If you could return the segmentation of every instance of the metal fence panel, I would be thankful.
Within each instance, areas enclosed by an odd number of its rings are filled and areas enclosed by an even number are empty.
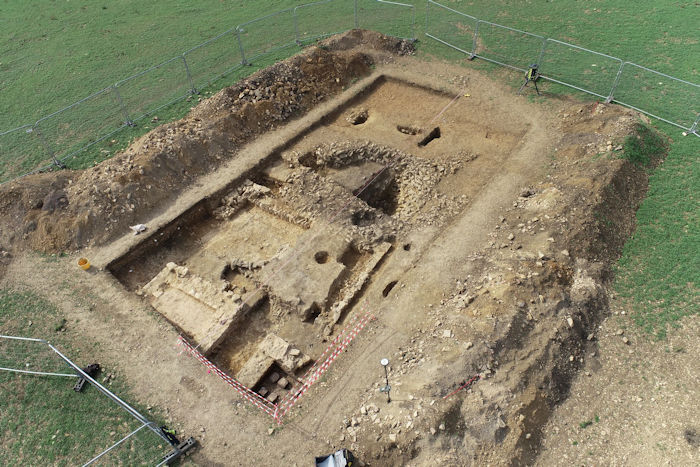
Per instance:
[[[475,36],[477,31],[477,27],[478,19],[434,2],[429,1],[427,5],[426,18],[426,35],[442,43],[469,55],[473,58],[476,46]]]
[[[17,398],[24,398],[26,394],[37,394],[41,396],[21,403],[21,407],[25,408],[33,404],[41,407],[41,413],[45,414],[45,420],[40,420],[38,432],[51,436],[53,432],[44,430],[59,414],[70,419],[72,423],[61,428],[61,436],[69,437],[74,446],[80,445],[81,456],[86,455],[93,459],[77,459],[92,465],[156,465],[171,447],[156,425],[84,372],[71,360],[44,339],[0,335],[0,387],[6,391],[6,397],[17,405]],[[95,413],[95,404],[101,403],[100,398],[105,397],[120,406],[120,410],[104,413]],[[40,456],[49,454],[53,442],[48,437],[44,445],[47,449],[41,453],[26,453],[35,455],[30,464],[43,465],[47,461]],[[78,373],[87,380],[82,394],[75,393],[71,387],[78,382]],[[71,452],[62,445],[52,452],[62,458],[72,456]],[[46,389],[58,391],[46,398]],[[93,429],[93,426],[103,430],[98,437]],[[17,416],[21,422],[22,416],[18,412]],[[103,435],[110,429],[108,437]]]
[[[544,77],[598,96],[604,99],[608,98],[617,74],[622,63],[620,59],[553,39],[547,39],[545,50],[542,58],[538,61],[540,72]]]
[[[387,35],[405,39],[415,39],[415,9],[412,5],[396,2],[380,0],[357,0],[357,23],[359,28],[377,31]]]
[[[627,106],[634,108],[666,122],[685,129],[690,129],[698,117],[700,110],[700,86],[632,63],[626,62],[624,66],[617,85],[614,91],[614,100]]]
[[[372,28],[399,37],[414,38],[415,13],[412,5],[380,0],[323,0],[315,3],[281,11],[244,23],[234,30],[228,31],[172,59],[118,82],[112,86],[42,119],[36,124],[0,133],[0,183],[33,171],[50,168],[55,159],[66,160],[131,123],[145,117],[203,87],[254,58],[292,45],[353,28],[358,24],[360,9],[364,28]]]
[[[52,155],[61,160],[66,160],[88,147],[108,137],[117,131],[124,125],[125,117],[114,92],[114,88],[107,88],[38,121],[36,126],[45,140]]]
[[[194,86],[198,90],[202,89],[223,76],[242,66],[243,57],[240,50],[235,30],[232,29],[188,51],[183,54],[187,62]]]
[[[0,378],[14,378],[14,376],[5,374],[4,372],[39,375],[43,374],[47,375],[60,376],[77,377],[76,373],[47,346],[43,341],[29,338],[21,339],[16,339],[9,336],[2,336],[0,339],[0,370]]]
[[[476,55],[482,58],[495,63],[523,71],[527,69],[530,64],[537,63],[543,49],[545,39],[541,36],[500,25],[480,20],[478,24],[478,31],[476,43]]]
[[[191,85],[182,55],[178,56],[115,84],[116,88],[131,121],[136,121],[155,112],[163,107],[187,96],[191,90]]]
[[[50,163],[50,157],[48,153],[41,143],[40,139],[33,129],[33,125],[28,125],[0,134],[0,183],[3,183],[32,171],[42,165],[46,165]]]
[[[316,39],[349,30],[355,28],[354,11],[354,2],[350,1],[336,0],[325,0],[317,2],[298,6],[294,10],[296,39],[300,44],[308,43]]]
[[[428,0],[426,10],[426,35],[446,45],[463,52],[514,69],[525,71],[529,64],[537,63],[544,78],[602,98],[608,101],[614,101],[700,136],[700,111],[698,107],[700,86],[608,55],[563,42],[475,18],[438,3],[433,0]],[[470,52],[468,45],[468,37],[472,29],[476,30],[474,44]]]
[[[296,40],[294,16],[294,9],[286,9],[242,24],[238,26],[239,36],[242,48],[245,52],[245,57],[248,62],[252,62],[257,58],[278,49],[291,46],[296,44]]]
[[[170,446],[163,440],[159,438],[145,425],[137,425],[130,423],[128,428],[116,433],[114,437],[117,441],[113,444],[102,445],[94,458],[84,464],[84,466],[153,466],[158,465],[161,459]]]

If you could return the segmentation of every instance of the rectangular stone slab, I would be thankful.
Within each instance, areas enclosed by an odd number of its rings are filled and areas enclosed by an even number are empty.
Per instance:
[[[348,241],[333,235],[322,225],[315,225],[314,228],[300,236],[296,244],[279,256],[270,261],[263,269],[263,275],[269,278],[267,285],[270,293],[297,308],[303,319],[308,319],[313,310],[325,307],[331,293],[347,272],[347,268],[338,260],[349,247]]]
[[[245,386],[252,388],[258,384],[274,363],[274,360],[262,352],[258,351],[250,358],[236,375],[236,379]]]
[[[228,291],[222,290],[221,286],[191,273],[187,268],[169,262],[166,267],[142,289],[150,296],[152,305],[158,312],[192,338],[198,345],[201,352],[206,355],[218,345],[238,323],[241,318],[265,296],[261,290],[253,297],[248,297],[247,304],[242,302],[242,298]]]

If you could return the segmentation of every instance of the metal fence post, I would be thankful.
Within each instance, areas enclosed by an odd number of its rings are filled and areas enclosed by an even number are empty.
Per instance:
[[[51,148],[48,142],[41,131],[39,127],[37,121],[32,128],[32,132],[36,134],[47,155],[52,159],[52,163],[57,167],[62,169],[66,168],[65,164],[58,160],[54,152]]]
[[[194,95],[199,93],[198,92],[193,81],[186,58],[184,53],[183,52],[182,57],[183,63],[185,68],[189,83],[190,83],[190,94]]]
[[[359,27],[358,8],[358,0],[354,0],[354,13],[355,29],[358,29]]]
[[[412,14],[411,25],[411,40],[414,41],[416,40],[415,27],[416,19],[415,6],[412,6],[411,9]]]
[[[425,26],[424,30],[425,34],[429,34],[429,18],[430,4],[431,4],[430,0],[427,0],[426,5],[425,22]]]
[[[49,342],[43,339],[16,336],[0,335],[0,340],[31,342],[46,346],[65,364],[73,370],[71,374],[42,371],[34,371],[16,368],[0,368],[1,371],[7,371],[37,375],[79,378],[93,386],[97,391],[108,398],[140,423],[140,426],[87,462],[79,465],[87,466],[92,464],[117,448],[140,431],[146,428],[167,444],[173,443],[156,424],[145,417],[134,408],[102,385]],[[173,452],[182,454],[186,450],[176,446]],[[157,465],[164,465],[163,461]],[[24,364],[19,365],[24,368]]]
[[[297,11],[298,7],[293,8],[293,17],[294,27],[295,37],[295,41],[300,47],[302,44],[300,38],[299,32],[298,21]]]
[[[246,65],[250,65],[250,64],[246,59],[244,50],[242,42],[240,35],[240,30],[238,26],[236,28],[236,33],[237,41],[238,43],[241,56],[241,64],[245,66]]]
[[[151,421],[146,418],[130,405],[125,402],[120,398],[103,386],[55,347],[47,341],[44,341],[48,347],[52,350],[80,376],[86,380],[100,392],[109,398],[142,423],[147,426],[157,435],[164,440],[169,442],[167,438]]]
[[[547,38],[543,38],[543,42],[541,50],[537,60],[535,63],[539,66],[542,62],[545,52],[548,40]]]
[[[86,467],[93,464],[101,458],[119,446],[137,433],[145,427],[149,425],[143,424],[127,435],[105,450],[84,464],[83,463],[83,467]]]
[[[477,48],[477,44],[479,28],[480,20],[477,20],[474,33],[473,40],[472,50],[470,55],[469,60],[473,60],[477,56],[476,52]]]
[[[689,132],[697,135],[697,133],[696,132],[700,123],[700,113],[689,130]]]
[[[624,66],[626,62],[621,62],[620,66],[617,73],[613,84],[609,94],[605,101],[606,105],[612,102],[614,98],[614,92],[619,82]]]
[[[117,102],[120,107],[124,120],[124,124],[127,126],[134,127],[136,126],[134,122],[130,119],[128,112],[119,92],[116,84],[112,85],[112,89],[116,98]]]
[[[670,113],[669,119],[678,120],[678,121],[669,120],[645,110],[624,102],[627,92],[623,92],[620,99],[615,99],[615,92],[620,85],[625,70],[640,68],[644,70],[648,73],[653,73],[664,77],[673,80],[675,85],[680,86],[689,86],[694,87],[696,91],[700,85],[690,82],[646,68],[636,64],[603,54],[549,38],[544,37],[493,23],[465,14],[432,0],[427,0],[426,4],[425,19],[425,35],[434,39],[448,46],[456,49],[466,54],[470,60],[480,57],[492,62],[517,69],[521,68],[489,58],[490,51],[488,42],[483,45],[482,50],[479,50],[479,34],[484,35],[483,27],[481,23],[527,35],[531,38],[536,37],[542,40],[542,44],[536,63],[541,64],[547,53],[550,53],[550,59],[556,62],[558,58],[556,55],[556,44],[560,44],[590,53],[605,57],[612,60],[619,61],[619,68],[613,82],[609,93],[605,94],[604,83],[602,79],[599,85],[597,81],[594,86],[596,90],[590,90],[586,88],[588,84],[579,86],[567,81],[566,77],[559,79],[552,77],[542,75],[543,78],[596,96],[602,99],[607,103],[615,101],[620,104],[624,105],[663,121],[697,134],[700,127],[700,123],[697,118],[689,128],[690,121],[682,119],[680,115],[673,115],[673,109],[665,109],[661,113]],[[466,39],[463,35],[464,30],[460,24],[452,24],[454,20],[449,18],[443,19],[450,28],[457,27],[457,36],[454,40],[455,44],[449,42],[450,38],[441,39],[437,37],[429,32],[432,26],[442,26],[439,22],[440,13],[443,9],[461,18],[465,21],[469,20],[474,22],[473,41],[470,53],[462,40]],[[125,102],[122,98],[119,87],[123,87],[126,91],[126,83],[152,70],[150,69],[144,72],[138,73],[118,82],[111,86],[115,103],[119,106],[119,110],[123,117],[124,124],[127,126],[135,126],[134,122],[131,117],[130,113],[141,118],[139,114],[140,110],[136,109],[141,105],[130,94]],[[36,131],[40,147],[44,150],[47,156],[59,167],[63,165],[61,161],[73,154],[67,156],[62,154],[63,148],[63,144],[62,139],[59,147],[59,140],[49,140],[53,135],[43,135],[40,127],[43,127],[43,118],[34,123],[26,126],[29,132]],[[193,94],[198,92],[195,85],[194,78],[187,59],[187,54],[191,51],[187,51],[153,68],[157,68],[161,66],[181,59],[185,67],[190,87],[189,93]],[[244,45],[242,39],[242,34],[246,33],[247,41],[249,36],[247,29],[243,29],[248,23],[244,23],[234,28],[240,54],[241,54],[241,65],[252,65],[246,57]],[[375,0],[379,3],[394,4],[404,7],[411,7],[410,30],[410,34],[414,41],[416,38],[416,19],[416,11],[415,6],[389,1],[381,0]],[[310,4],[300,5],[294,9],[293,14],[295,42],[301,46],[302,42],[300,18],[296,8],[307,7],[315,5],[315,2]],[[360,4],[359,0],[353,0],[354,18],[354,28],[358,28],[362,27],[360,15]],[[642,97],[642,104],[637,104],[643,106],[647,105],[644,99],[648,93],[647,90],[638,90],[635,92]],[[72,108],[82,102],[95,96],[95,95],[88,97],[69,106],[59,112]],[[263,19],[281,13],[289,13],[290,8],[258,19]],[[223,33],[212,40],[225,36],[233,32],[233,29]],[[251,47],[250,52],[251,58],[254,54],[254,45],[248,45]],[[398,26],[399,16],[391,20],[398,22],[394,26]],[[191,54],[190,58],[195,65],[195,58]],[[210,42],[210,40],[196,47],[201,47]],[[688,99],[681,95],[677,99]],[[436,30],[435,34],[439,35],[443,33]],[[251,38],[255,33],[254,29],[250,34]],[[433,9],[433,18],[429,15]],[[401,22],[399,26],[403,27],[405,23]],[[84,150],[86,146],[77,151]],[[610,79],[608,74],[605,79]],[[104,93],[109,92],[105,88]],[[678,123],[681,119],[684,123]],[[318,3],[325,3],[325,1],[317,2]],[[54,114],[48,116],[53,118]],[[459,46],[465,46],[461,49]],[[368,14],[366,10],[364,14]],[[440,27],[436,28],[440,31]],[[198,70],[201,72],[206,70]],[[78,119],[77,123],[81,123]],[[55,143],[56,147],[52,147]],[[9,131],[3,133],[9,133]]]

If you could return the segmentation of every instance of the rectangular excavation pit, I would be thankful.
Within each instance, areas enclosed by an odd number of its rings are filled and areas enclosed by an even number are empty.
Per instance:
[[[272,403],[278,403],[288,395],[294,386],[299,387],[299,382],[295,377],[286,372],[277,364],[273,363],[266,372],[252,388],[257,393]]]
[[[267,168],[266,176],[276,183],[283,183],[291,171],[281,156],[290,152],[304,153],[304,148],[316,148],[321,142],[336,141],[374,140],[388,148],[403,148],[410,154],[416,152],[416,145],[423,137],[422,128],[448,105],[454,97],[451,93],[430,88],[427,84],[420,83],[417,76],[414,82],[405,76],[379,74],[367,80],[366,84],[319,116],[309,119],[303,127],[289,138],[270,150],[250,158],[254,162],[241,172],[231,175],[231,181],[180,215],[148,239],[117,258],[108,262],[107,266],[131,291],[147,282],[149,277],[140,277],[136,270],[127,274],[132,258],[162,247],[173,248],[172,256],[177,256],[174,243],[183,243],[188,235],[194,242],[199,236],[195,229],[205,228],[219,199],[234,188],[241,185],[246,177],[259,182],[254,176]],[[507,154],[521,136],[523,129],[512,122],[504,124],[505,129],[484,129],[482,121],[471,100],[466,113],[462,107],[451,114],[458,104],[459,100],[444,114],[451,121],[443,127],[440,142],[446,141],[448,150],[434,152],[440,157],[454,155],[452,147],[468,148],[483,138],[499,142],[499,150],[490,154],[487,162],[482,155],[473,164],[497,167],[498,159],[495,154]],[[469,174],[463,171],[470,183],[463,183],[459,174],[442,180],[439,185],[473,192],[479,189],[481,176],[471,165]],[[345,119],[356,107],[369,107],[370,113],[364,125],[353,125]],[[341,178],[351,180],[350,167],[331,169],[327,172],[339,172]],[[394,104],[400,99],[416,104],[409,110]],[[381,124],[370,125],[378,107],[382,113]],[[455,145],[449,135],[463,134],[464,144]],[[417,157],[429,157],[432,153],[421,151]],[[159,260],[154,272],[168,261]],[[158,259],[149,252],[147,259],[153,261]],[[170,236],[178,236],[180,240],[169,242]],[[381,165],[369,160],[378,170]],[[405,120],[415,120],[417,124],[410,124]],[[436,147],[431,143],[426,150]],[[489,137],[482,138],[485,130]],[[356,133],[348,133],[349,128]]]
[[[278,198],[279,194],[263,185],[246,180],[215,202],[211,199],[203,201],[114,263],[110,268],[115,277],[127,288],[143,296],[156,310],[196,343],[198,350],[209,357],[225,372],[255,387],[273,365],[277,365],[291,381],[312,362],[311,355],[320,355],[333,326],[346,316],[355,295],[360,293],[374,267],[368,270],[367,264],[377,265],[389,250],[389,243],[375,251],[360,251],[347,239],[337,235],[322,221],[312,223]],[[298,352],[304,359],[298,366],[292,365],[283,353],[271,354],[260,349],[270,339],[288,343],[291,352]],[[274,185],[269,177],[261,172],[250,178]],[[325,317],[318,321],[321,311]]]
[[[453,148],[478,143],[478,133],[467,135],[465,129],[475,128],[477,118],[472,112],[453,111],[454,96],[422,85],[380,75],[286,141],[264,153],[247,170],[236,175],[227,186],[201,200],[157,232],[149,233],[135,248],[110,263],[107,267],[127,289],[144,296],[154,308],[198,345],[200,351],[226,372],[256,389],[269,374],[283,372],[291,379],[322,353],[325,343],[350,314],[372,279],[385,283],[395,278],[373,276],[393,249],[392,244],[404,240],[405,233],[431,220],[441,195],[438,185],[453,177],[451,196],[480,188],[479,178],[495,168],[489,166],[517,142],[517,129],[490,133],[502,136],[499,153],[489,154],[482,171],[453,173],[440,163],[456,158]],[[289,364],[283,354],[268,355],[260,346],[275,338],[306,359],[299,367]],[[419,148],[437,126],[436,116],[440,116],[440,137]],[[409,112],[395,105],[398,98],[416,102]]]

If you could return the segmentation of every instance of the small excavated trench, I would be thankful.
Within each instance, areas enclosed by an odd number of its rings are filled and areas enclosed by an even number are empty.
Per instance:
[[[107,267],[128,290],[146,297],[154,308],[199,346],[200,350],[224,370],[274,403],[319,356],[340,325],[357,313],[356,306],[370,282],[387,283],[384,296],[397,284],[393,277],[382,277],[382,265],[396,248],[408,252],[412,246],[402,239],[418,227],[444,223],[457,214],[492,172],[493,164],[483,165],[465,179],[462,165],[475,159],[476,154],[465,154],[464,130],[476,124],[468,119],[443,122],[439,128],[429,122],[450,103],[452,96],[418,85],[380,76],[349,101],[310,125],[297,138],[260,157],[257,167],[235,178],[223,191],[201,201]],[[503,136],[498,150],[489,156],[498,162],[518,137],[517,131]],[[392,103],[398,99],[418,103],[409,115]]]

